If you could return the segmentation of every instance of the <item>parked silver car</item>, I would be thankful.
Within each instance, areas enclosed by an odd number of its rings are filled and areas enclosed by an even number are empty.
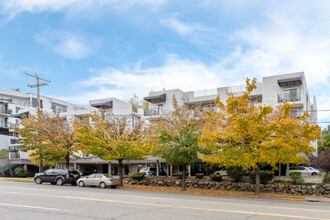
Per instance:
[[[82,187],[87,186],[98,186],[101,188],[105,188],[109,186],[112,188],[116,188],[120,183],[119,179],[114,177],[110,175],[104,174],[95,173],[87,176],[83,178],[78,179],[77,184],[78,182],[78,186]]]
[[[301,172],[302,174],[302,176],[308,176],[321,175],[321,172],[319,170],[312,168],[301,166],[297,166],[289,168],[289,175],[292,172]]]

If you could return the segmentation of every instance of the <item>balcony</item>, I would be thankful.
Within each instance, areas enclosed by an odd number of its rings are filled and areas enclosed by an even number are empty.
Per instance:
[[[10,109],[4,108],[6,107],[1,107],[0,110],[0,115],[5,115],[12,114],[12,110]]]
[[[19,147],[17,146],[9,146],[9,151],[13,151],[16,152],[19,150]]]
[[[161,108],[151,108],[149,109],[144,109],[144,116],[151,116],[160,115],[162,110]]]
[[[287,96],[282,94],[278,94],[278,103],[289,102],[297,102],[301,101],[301,100],[300,96]]]
[[[8,128],[8,123],[7,123],[0,121],[0,128]]]

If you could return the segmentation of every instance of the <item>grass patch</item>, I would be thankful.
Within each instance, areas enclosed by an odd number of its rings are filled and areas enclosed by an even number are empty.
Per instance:
[[[34,180],[32,179],[18,178],[2,178],[4,179],[0,179],[0,181],[4,181],[17,182],[25,182],[34,183]]]
[[[9,159],[9,152],[6,150],[0,150],[0,159]]]
[[[125,184],[124,186],[120,186],[116,188],[124,190],[146,191],[161,192],[170,193],[191,194],[198,195],[221,196],[231,197],[250,198],[261,198],[268,199],[287,200],[300,201],[304,201],[306,200],[304,196],[291,196],[287,194],[281,193],[261,193],[260,197],[256,196],[255,196],[254,192],[238,191],[215,190],[211,189],[207,189],[189,188],[188,187],[186,191],[182,191],[180,187],[167,187],[153,186],[133,185]]]

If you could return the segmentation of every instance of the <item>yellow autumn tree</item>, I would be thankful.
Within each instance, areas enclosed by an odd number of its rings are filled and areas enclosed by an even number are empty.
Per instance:
[[[222,166],[237,166],[254,169],[256,174],[256,187],[255,194],[260,195],[260,168],[265,165],[270,165],[275,168],[278,162],[285,163],[299,163],[306,157],[297,155],[300,152],[307,154],[314,149],[309,146],[310,142],[318,138],[320,129],[317,125],[311,125],[308,121],[308,113],[299,118],[290,117],[290,109],[295,106],[286,103],[277,111],[273,112],[273,108],[269,106],[254,106],[250,104],[250,94],[256,87],[256,79],[251,80],[246,79],[246,91],[241,97],[236,97],[231,93],[224,106],[218,97],[215,103],[218,108],[218,112],[207,112],[209,119],[205,125],[202,134],[199,139],[200,145],[204,147],[208,154],[202,155],[203,160],[212,164],[218,164]]]
[[[14,128],[14,130],[19,132],[19,138],[18,143],[20,143],[20,149],[23,151],[31,151],[31,155],[34,159],[34,161],[39,160],[39,164],[35,162],[39,167],[39,172],[43,172],[43,163],[45,159],[46,161],[45,154],[46,156],[45,150],[49,147],[49,143],[44,141],[43,140],[41,129],[43,123],[42,122],[44,115],[44,113],[40,110],[39,110],[36,115],[30,114],[22,119],[21,126],[23,127],[19,128]]]
[[[75,142],[75,138],[73,126],[71,122],[69,122],[57,114],[48,114],[40,110],[35,115],[31,114],[27,117],[23,118],[21,123],[22,127],[14,129],[20,133],[19,143],[21,144],[21,149],[27,151],[31,151],[29,155],[34,163],[37,164],[36,161],[39,160],[39,171],[42,172],[43,170],[44,163],[51,166],[58,165],[62,160],[66,160],[66,167],[69,168],[70,156],[73,156],[76,151]]]
[[[104,160],[118,160],[119,166],[119,177],[121,185],[123,185],[123,159],[142,159],[147,155],[152,154],[153,146],[146,138],[147,130],[142,121],[139,122],[133,125],[133,116],[129,115],[114,115],[110,112],[105,112],[104,110],[100,110],[100,112],[96,111],[90,114],[90,123],[86,123],[82,125],[76,125],[76,139],[79,144],[80,142],[80,148],[85,154],[97,156]]]

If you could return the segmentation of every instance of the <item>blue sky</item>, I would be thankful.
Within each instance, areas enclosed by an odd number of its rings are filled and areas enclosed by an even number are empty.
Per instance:
[[[229,85],[242,84],[245,77],[255,77],[260,80],[264,76],[302,71],[306,74],[310,95],[316,95],[319,109],[330,109],[330,1],[242,1],[238,0],[218,1],[205,0],[201,1],[187,0],[174,1],[168,0],[87,0],[83,1],[73,0],[60,1],[50,0],[0,0],[0,89],[20,88],[24,92],[34,91],[27,87],[27,83],[33,83],[32,79],[24,75],[24,69],[29,73],[37,72],[41,76],[52,81],[50,85],[42,88],[42,94],[59,98],[81,105],[86,105],[89,99],[115,97],[126,100],[134,93],[141,98],[153,90],[180,88],[184,91],[197,90]],[[319,112],[319,121],[330,121],[330,112]]]

